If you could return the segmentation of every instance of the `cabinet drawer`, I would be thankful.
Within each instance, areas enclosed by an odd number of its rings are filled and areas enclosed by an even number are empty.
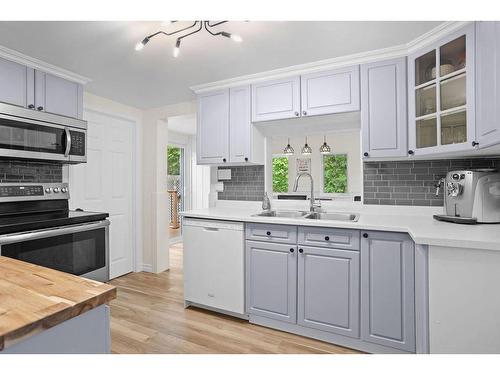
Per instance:
[[[298,232],[298,241],[299,245],[303,245],[324,247],[340,249],[359,250],[360,248],[360,230],[329,228],[305,227],[299,227]]]
[[[267,241],[281,243],[291,243],[295,244],[297,240],[297,227],[290,225],[264,224],[258,223],[251,223],[246,225],[246,239],[248,240]]]

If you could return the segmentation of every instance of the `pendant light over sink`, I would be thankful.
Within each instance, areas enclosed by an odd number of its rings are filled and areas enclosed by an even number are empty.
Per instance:
[[[288,143],[286,147],[284,148],[283,153],[286,155],[292,155],[294,154],[294,150],[292,146],[290,144],[290,138],[288,138]]]
[[[331,152],[331,147],[327,144],[326,139],[326,134],[324,137],[324,143],[321,145],[319,150],[321,154],[330,154]]]
[[[305,144],[301,151],[302,155],[311,155],[312,153],[312,148],[308,145],[307,140],[307,135],[305,138]]]

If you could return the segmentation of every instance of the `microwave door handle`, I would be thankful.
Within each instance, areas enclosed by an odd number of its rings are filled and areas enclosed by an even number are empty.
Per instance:
[[[106,228],[110,224],[109,220],[102,220],[100,222],[82,225],[77,225],[57,228],[55,229],[43,230],[3,236],[0,236],[0,246],[2,245],[21,242],[32,240],[58,236],[62,235],[71,234],[87,231],[95,229]]]
[[[68,157],[70,152],[71,146],[71,137],[69,129],[67,127],[65,128],[64,129],[66,140],[66,147],[64,155],[66,157]]]

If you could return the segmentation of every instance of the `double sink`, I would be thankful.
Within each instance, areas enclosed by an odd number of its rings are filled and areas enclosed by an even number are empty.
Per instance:
[[[282,210],[273,210],[269,211],[265,211],[251,216],[258,217],[265,217],[288,218],[318,220],[341,221],[357,222],[359,219],[359,214],[348,213],[338,212],[314,212],[304,211]]]

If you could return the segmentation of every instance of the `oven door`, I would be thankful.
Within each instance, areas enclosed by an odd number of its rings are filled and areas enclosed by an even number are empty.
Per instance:
[[[80,225],[69,226],[2,236],[0,238],[0,255],[35,264],[79,276],[85,277],[99,281],[105,282],[109,281],[109,220]]]

